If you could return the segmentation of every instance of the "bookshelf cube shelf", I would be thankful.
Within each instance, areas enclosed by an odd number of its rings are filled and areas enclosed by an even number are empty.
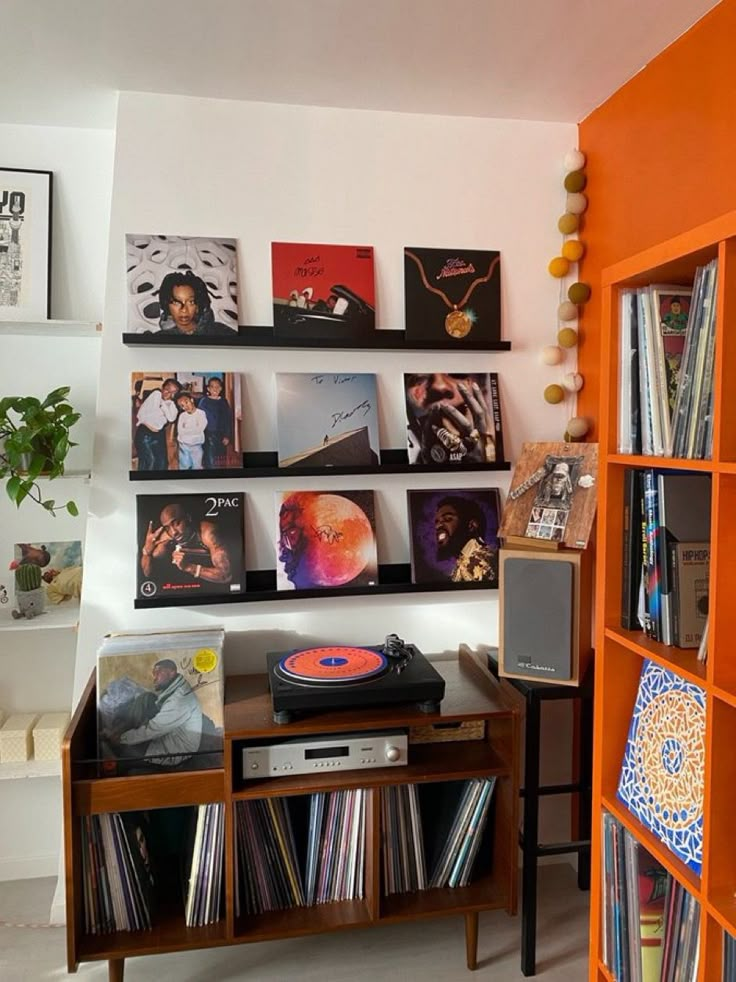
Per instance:
[[[608,809],[700,904],[700,955],[696,978],[701,982],[722,978],[725,934],[736,934],[736,862],[733,849],[732,816],[736,803],[736,766],[730,749],[736,739],[736,663],[731,653],[736,625],[736,606],[731,598],[736,581],[736,414],[730,406],[728,380],[736,377],[736,340],[730,328],[736,317],[736,212],[732,212],[604,270],[601,339],[600,446],[596,620],[596,673],[593,793],[593,868],[589,978],[598,982],[613,979],[602,958],[602,908],[601,813]],[[619,301],[621,290],[658,283],[691,285],[697,267],[718,258],[716,305],[712,460],[677,459],[617,453],[619,384]],[[711,475],[711,510],[708,662],[697,661],[697,649],[681,649],[649,639],[642,631],[621,628],[624,473],[627,467],[664,469]],[[706,708],[702,875],[698,877],[645,828],[616,797],[616,789],[643,660],[650,659],[705,690]]]
[[[67,960],[70,973],[85,961],[108,960],[110,982],[122,982],[125,957],[268,940],[452,914],[464,916],[467,966],[473,970],[477,963],[478,912],[501,908],[514,915],[517,902],[517,874],[519,717],[478,654],[463,650],[457,660],[436,663],[448,686],[439,711],[428,715],[409,705],[316,713],[285,726],[274,724],[266,674],[226,678],[224,767],[220,769],[121,777],[95,777],[96,719],[95,677],[90,679],[65,736],[62,753],[67,920]],[[224,802],[224,917],[204,927],[186,927],[181,899],[159,898],[151,930],[90,935],[85,929],[81,815],[189,806]],[[341,791],[349,789],[365,789],[364,897],[252,914],[243,911],[236,916],[236,808],[239,802],[308,796],[318,791]],[[469,885],[384,895],[382,863],[381,788],[389,785],[458,782],[478,777],[495,777],[488,824]],[[483,722],[485,738],[459,742],[409,744],[409,760],[405,766],[244,780],[240,770],[243,744],[323,734],[396,729]]]

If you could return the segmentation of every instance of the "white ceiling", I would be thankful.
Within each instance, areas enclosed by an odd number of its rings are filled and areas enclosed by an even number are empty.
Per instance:
[[[0,122],[99,127],[114,127],[115,92],[121,89],[260,101],[437,114],[579,122],[712,7],[715,0],[479,0],[0,0]]]

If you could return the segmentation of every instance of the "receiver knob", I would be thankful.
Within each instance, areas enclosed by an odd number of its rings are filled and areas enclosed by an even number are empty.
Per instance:
[[[398,761],[401,755],[400,750],[397,746],[390,745],[385,748],[385,755],[388,760],[392,762]]]

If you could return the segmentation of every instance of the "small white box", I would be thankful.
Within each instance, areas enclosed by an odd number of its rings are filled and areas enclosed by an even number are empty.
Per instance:
[[[58,760],[61,755],[61,744],[64,733],[70,721],[70,714],[62,712],[43,714],[33,728],[33,741],[34,759],[39,760]]]
[[[36,713],[11,715],[0,729],[0,763],[21,762],[30,760],[32,756],[32,729],[37,717]]]

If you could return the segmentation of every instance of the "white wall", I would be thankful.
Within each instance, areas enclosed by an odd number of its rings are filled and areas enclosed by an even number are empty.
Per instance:
[[[134,611],[135,575],[134,494],[206,490],[204,482],[129,484],[129,372],[143,369],[227,368],[245,374],[246,450],[276,449],[273,370],[375,371],[379,377],[381,445],[398,448],[404,441],[402,373],[407,370],[492,370],[500,373],[507,453],[514,460],[523,439],[560,439],[567,410],[545,405],[540,391],[561,372],[539,365],[539,348],[554,339],[557,286],[545,269],[560,246],[556,223],[564,203],[561,182],[563,156],[576,142],[576,126],[569,125],[337,110],[124,93],[119,102],[98,419],[86,561],[86,583],[75,690],[78,694],[94,666],[96,647],[103,633],[122,628],[225,623],[230,633],[227,672],[264,670],[264,652],[316,641],[375,642],[394,630],[429,654],[456,649],[458,642],[493,643],[497,637],[496,594],[407,596],[300,600],[232,606]],[[489,354],[224,350],[193,349],[169,355],[160,349],[126,348],[118,340],[125,327],[124,234],[146,232],[237,237],[242,298],[241,323],[271,324],[270,241],[279,240],[373,244],[376,256],[378,326],[403,327],[403,247],[409,244],[501,250],[503,335],[512,341],[513,352]],[[508,487],[507,474],[473,475],[310,479],[306,488],[373,486],[378,494],[379,562],[409,562],[405,491],[410,487],[470,486],[485,483]],[[287,483],[274,480],[217,482],[217,488],[247,491],[247,567],[275,567],[273,492]]]

